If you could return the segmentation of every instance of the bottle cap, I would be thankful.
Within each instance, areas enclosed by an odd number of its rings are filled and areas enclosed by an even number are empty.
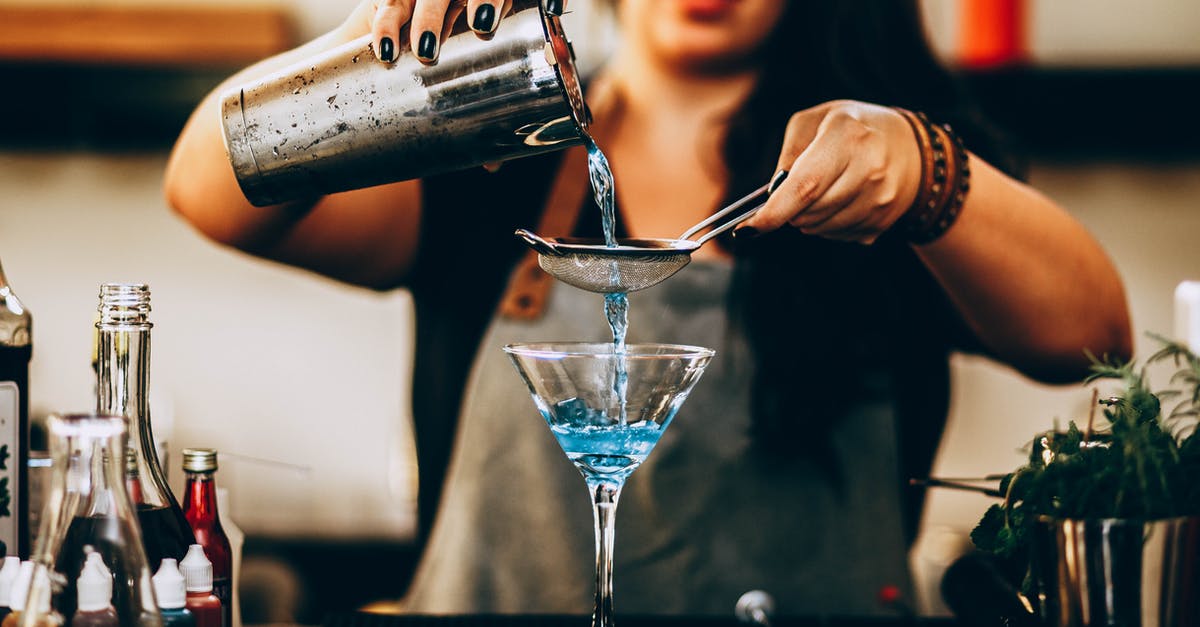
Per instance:
[[[185,581],[177,566],[176,560],[172,558],[164,558],[159,569],[152,579],[158,604],[161,609],[174,609],[183,608],[186,603]]]
[[[13,581],[9,606],[14,613],[25,610],[25,605],[32,579],[34,565],[32,561],[25,561],[20,564],[17,576]]]
[[[78,605],[78,610],[91,612],[103,610],[111,605],[113,586],[112,574],[105,565],[102,556],[97,552],[93,551],[88,553],[80,575],[77,581]]]
[[[184,558],[179,565],[185,579],[187,592],[211,592],[213,585],[213,569],[212,564],[205,554],[202,546],[198,544],[192,544]]]
[[[8,607],[14,583],[20,568],[20,561],[19,557],[9,556],[4,558],[3,566],[0,570],[0,607]]]
[[[209,448],[186,448],[182,450],[183,460],[183,469],[187,472],[214,472],[218,469],[217,460],[217,450]]]

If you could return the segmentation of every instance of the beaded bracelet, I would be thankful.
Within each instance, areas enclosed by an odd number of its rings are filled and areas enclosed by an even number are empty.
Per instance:
[[[907,120],[916,137],[921,155],[921,177],[917,195],[913,204],[897,222],[895,226],[909,242],[920,245],[929,243],[941,237],[954,223],[962,209],[969,187],[970,172],[967,153],[961,140],[948,125],[933,125],[923,113],[910,111],[896,107],[897,111]]]

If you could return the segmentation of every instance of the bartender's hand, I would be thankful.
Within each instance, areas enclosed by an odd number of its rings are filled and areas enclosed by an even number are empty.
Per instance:
[[[738,237],[768,232],[789,224],[805,233],[833,239],[870,244],[897,221],[914,202],[920,182],[920,153],[915,135],[904,117],[891,108],[855,101],[832,101],[794,114],[788,124],[777,169],[790,171],[785,182],[772,194],[765,207],[736,230]]]
[[[436,61],[441,43],[449,33],[455,21],[466,11],[468,24],[475,33],[482,38],[491,36],[510,7],[510,0],[405,0],[367,0],[362,4],[371,8],[369,18],[374,50],[379,60],[391,63],[400,56],[401,26],[409,24],[408,37],[410,49],[420,62],[429,64]]]

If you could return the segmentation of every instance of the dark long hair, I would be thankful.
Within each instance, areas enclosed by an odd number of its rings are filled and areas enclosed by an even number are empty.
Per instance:
[[[723,241],[737,254],[731,308],[751,343],[755,371],[752,405],[754,440],[765,463],[784,464],[807,460],[838,479],[838,463],[829,449],[831,435],[850,403],[879,393],[897,408],[902,479],[927,473],[947,410],[948,354],[952,343],[971,344],[969,333],[906,244],[885,236],[870,247],[809,237],[787,227],[749,242]],[[729,169],[729,201],[767,181],[775,167],[786,123],[793,113],[834,99],[852,99],[923,111],[934,121],[951,123],[971,151],[1011,173],[1017,168],[970,102],[958,80],[939,63],[928,46],[916,0],[790,0],[780,23],[760,52],[763,71],[756,89],[732,120],[724,143],[724,160]],[[919,497],[905,505],[911,535],[920,506]]]

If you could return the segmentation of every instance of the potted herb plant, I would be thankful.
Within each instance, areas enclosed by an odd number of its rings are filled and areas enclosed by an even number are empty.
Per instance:
[[[1181,344],[1152,335],[1163,347],[1145,361],[1145,366],[1093,358],[1092,373],[1085,383],[1107,380],[1120,382],[1120,394],[1100,400],[1104,418],[1081,428],[1072,420],[1066,431],[1038,435],[1031,445],[1028,463],[1000,480],[1003,502],[990,507],[970,536],[978,548],[997,557],[1019,583],[1028,605],[1046,624],[1067,627],[1087,625],[1200,626],[1200,441],[1196,422],[1200,414],[1200,358]],[[1159,362],[1172,362],[1177,370],[1170,380],[1173,389],[1152,391],[1146,367]]]

